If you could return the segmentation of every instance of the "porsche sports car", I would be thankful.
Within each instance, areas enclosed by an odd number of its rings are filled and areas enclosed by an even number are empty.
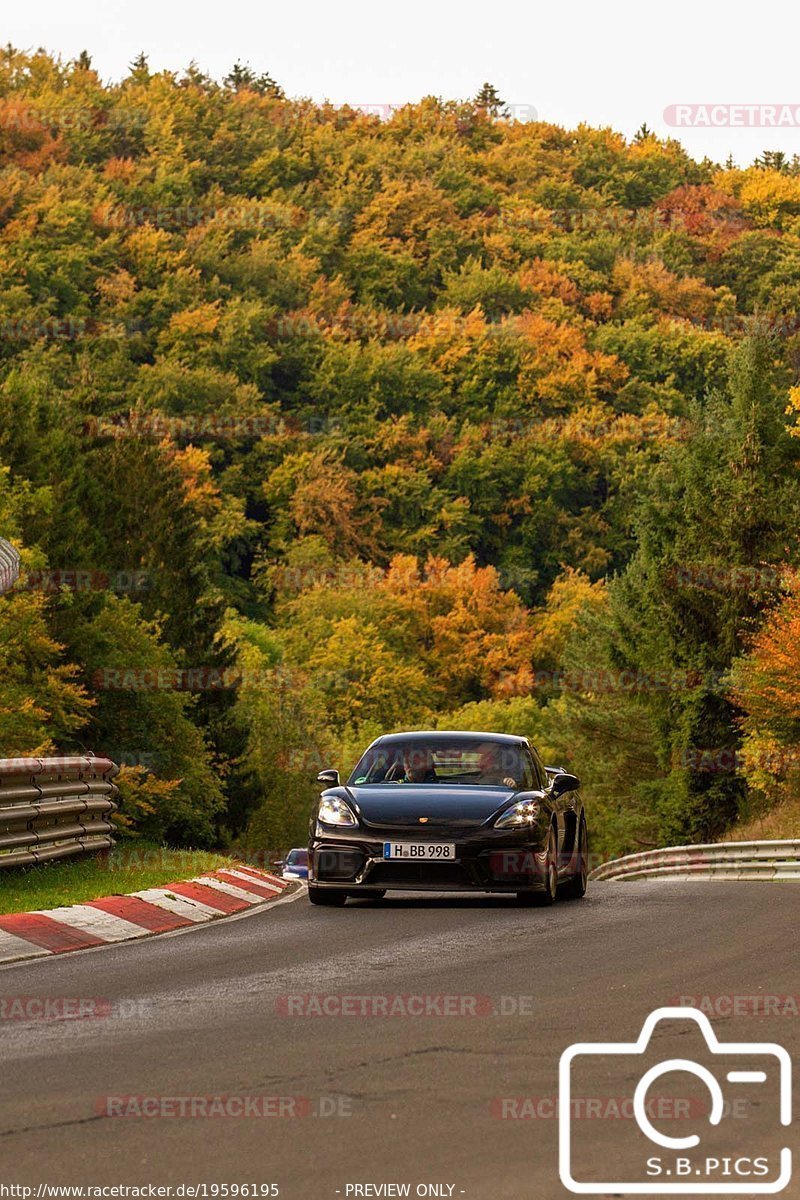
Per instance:
[[[536,750],[525,737],[490,733],[433,731],[401,733],[380,737],[369,746],[345,784],[336,770],[321,771],[317,781],[325,786],[310,818],[308,895],[315,905],[343,905],[348,896],[381,899],[388,890],[444,890],[513,893],[522,904],[552,904],[558,895],[580,899],[587,889],[588,831],[578,778],[559,769],[545,768]]]

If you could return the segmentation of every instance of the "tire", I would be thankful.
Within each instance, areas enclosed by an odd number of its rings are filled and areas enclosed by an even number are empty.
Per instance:
[[[330,906],[340,907],[344,905],[347,899],[347,892],[339,890],[329,890],[310,884],[308,887],[308,898],[313,905]]]
[[[580,826],[578,845],[579,871],[559,888],[559,894],[565,898],[575,900],[584,898],[587,889],[588,867],[588,834],[585,821],[582,817]]]
[[[544,890],[535,892],[525,891],[517,893],[517,903],[524,906],[549,907],[555,902],[558,893],[557,870],[557,843],[555,831],[551,825],[548,835]]]

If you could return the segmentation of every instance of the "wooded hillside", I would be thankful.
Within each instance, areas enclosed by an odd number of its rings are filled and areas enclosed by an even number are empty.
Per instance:
[[[736,820],[797,792],[800,674],[798,565],[800,360],[800,169],[775,153],[746,168],[693,162],[676,141],[504,120],[484,105],[428,99],[382,120],[357,111],[286,99],[275,82],[238,66],[222,84],[196,71],[152,75],[141,55],[120,84],[103,84],[86,58],[71,64],[6,48],[0,59],[0,531],[21,549],[27,575],[0,607],[0,755],[89,748],[125,763],[123,819],[129,832],[204,845],[232,839],[275,850],[301,841],[319,767],[347,767],[375,733],[401,727],[483,727],[525,733],[584,778],[599,852],[720,835]]]

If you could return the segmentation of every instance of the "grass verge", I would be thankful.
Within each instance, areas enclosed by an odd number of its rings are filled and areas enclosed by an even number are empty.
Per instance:
[[[763,815],[734,826],[725,837],[725,841],[780,840],[793,840],[800,839],[800,798],[783,802]]]
[[[175,882],[232,864],[233,858],[217,852],[169,848],[140,842],[125,842],[115,847],[105,858],[100,856],[5,870],[0,869],[0,915],[64,906],[115,894],[122,894]]]

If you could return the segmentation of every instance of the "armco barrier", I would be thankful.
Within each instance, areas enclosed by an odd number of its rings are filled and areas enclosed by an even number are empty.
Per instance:
[[[17,550],[8,542],[0,537],[0,593],[4,593],[10,589],[19,577],[20,563],[20,556]]]
[[[800,841],[788,840],[773,840],[706,844],[667,848],[637,853],[604,863],[591,872],[589,880],[633,880],[650,878],[677,879],[800,880]]]
[[[113,828],[110,818],[116,807],[117,788],[112,781],[120,769],[108,758],[80,757],[12,759],[0,760],[0,868],[38,863],[106,849],[113,845]]]

